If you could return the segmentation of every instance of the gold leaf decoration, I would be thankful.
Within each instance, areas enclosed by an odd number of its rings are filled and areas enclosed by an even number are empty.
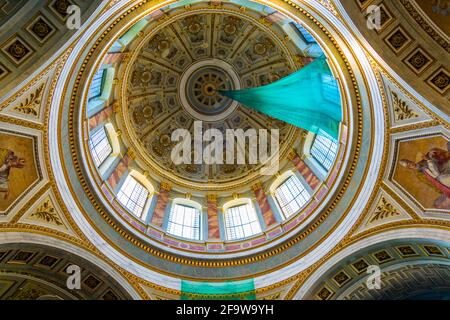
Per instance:
[[[382,197],[379,203],[376,208],[375,212],[371,218],[369,222],[371,223],[377,221],[379,221],[385,219],[389,217],[392,217],[400,215],[400,214],[394,206],[385,199],[387,198]]]
[[[261,298],[261,300],[280,300],[281,294],[281,292],[271,295],[267,296]]]
[[[400,121],[419,117],[417,114],[412,111],[405,101],[401,100],[395,92],[391,92],[393,98],[393,102],[394,110],[396,121]]]
[[[59,226],[63,225],[63,224],[54,207],[49,199],[48,199],[40,206],[36,212],[31,215],[31,216],[36,218],[56,225]]]
[[[23,101],[20,105],[15,107],[14,110],[16,110],[27,115],[30,115],[37,116],[41,101],[41,99],[45,83],[43,83],[38,87],[34,93],[30,93],[32,94]]]

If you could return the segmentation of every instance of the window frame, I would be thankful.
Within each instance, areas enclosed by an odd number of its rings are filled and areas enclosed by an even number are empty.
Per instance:
[[[319,128],[320,133],[316,134],[313,141],[309,152],[311,156],[323,170],[328,173],[331,169],[337,157],[339,149],[339,142],[333,138],[325,132]],[[327,139],[331,143],[327,146],[321,139]],[[324,148],[320,149],[317,144],[321,144]],[[334,157],[329,157],[330,154],[334,154]],[[319,158],[323,158],[322,160]],[[329,163],[328,165],[325,163]],[[335,146],[335,148],[332,147]]]
[[[97,168],[100,168],[111,155],[113,154],[114,150],[112,142],[107,129],[105,125],[90,133],[88,143],[90,152],[95,164]],[[97,147],[105,140],[106,140],[109,151],[107,154],[100,157],[100,153],[97,149]],[[94,144],[93,138],[101,132],[104,137],[98,143]]]
[[[310,193],[299,177],[294,174],[295,173],[290,172],[290,174],[281,181],[274,189],[274,197],[277,204],[280,210],[281,215],[282,215],[285,221],[292,217],[299,213],[308,203],[312,197]],[[284,204],[281,203],[281,196],[279,190],[285,186],[291,179],[295,179],[298,183],[294,185],[299,189],[298,193],[294,195],[292,191],[293,190],[292,186],[290,187],[286,187],[286,190],[292,198],[291,200]],[[294,210],[290,213],[286,212],[285,208],[290,206],[294,201],[297,205],[298,209]],[[299,200],[300,196],[303,202],[299,203],[298,198]],[[285,198],[287,196],[284,194]]]
[[[97,99],[102,96],[104,84],[106,79],[107,69],[100,69],[95,73],[90,85],[88,95],[88,100],[90,101],[96,99]],[[102,73],[99,88],[99,92],[95,96],[91,96],[91,92],[93,83],[97,74],[101,73],[100,72]]]
[[[150,199],[149,198],[151,191],[131,173],[126,176],[124,183],[121,186],[117,193],[116,198],[119,203],[129,212],[134,216],[140,219],[142,219],[145,214],[145,210]],[[130,178],[136,183],[128,195],[123,189],[127,187],[126,186]],[[131,197],[136,191],[137,186],[140,190],[136,201],[131,198]],[[126,203],[120,198],[122,193],[127,200]],[[135,205],[132,209],[129,205],[129,201]],[[145,199],[143,203],[138,203],[141,199]],[[139,212],[136,212],[136,207],[140,208]],[[142,195],[145,194],[145,196]]]
[[[172,236],[186,240],[199,242],[203,240],[203,216],[202,209],[201,205],[195,202],[184,199],[175,199],[172,203],[167,219],[166,233]],[[198,225],[195,227],[195,216],[193,222],[191,225],[186,224],[186,208],[193,209],[194,213],[197,217],[197,221]],[[175,212],[174,210],[179,207],[183,207],[183,213],[177,213],[183,215],[183,220],[180,224],[174,217]],[[192,235],[198,233],[197,237],[193,237],[185,236],[183,232],[187,229],[192,229]],[[169,229],[173,228],[177,227],[181,227],[181,234]]]
[[[225,236],[226,241],[241,241],[255,236],[262,233],[263,229],[259,218],[258,213],[254,207],[250,199],[245,199],[238,201],[233,201],[226,205],[224,207],[223,217]],[[238,212],[235,217],[239,217],[240,224],[230,224],[226,222],[230,222],[235,219],[228,219],[228,217],[231,213],[230,210],[237,209],[235,208],[247,207],[247,217],[248,222],[243,222],[242,216],[242,212]],[[250,226],[251,234],[246,234],[246,230],[245,226]],[[252,213],[254,214],[254,220],[250,220]],[[253,229],[253,226],[257,226],[256,233]],[[235,231],[240,227],[240,232]],[[240,238],[239,233],[243,233]]]
[[[299,23],[295,22],[291,22],[295,29],[303,40],[304,40],[306,44],[316,44],[317,42],[316,40],[304,26]]]
[[[336,101],[341,101],[341,97],[339,91],[338,84],[335,77],[333,75],[329,74],[322,74],[321,76],[321,80],[324,87],[324,89],[322,93],[324,99],[329,102],[334,103],[336,103]]]

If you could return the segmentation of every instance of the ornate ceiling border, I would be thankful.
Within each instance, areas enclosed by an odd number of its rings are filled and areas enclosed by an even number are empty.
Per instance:
[[[85,248],[85,245],[78,240],[72,238],[62,233],[58,235],[53,232],[49,234],[46,228],[28,225],[24,231],[23,226],[18,225],[3,229],[0,233],[0,244],[10,244],[17,243],[38,244],[57,248],[64,251],[67,251],[88,261],[104,271],[117,281],[118,284],[134,299],[140,299],[145,296],[137,293],[138,284],[126,274],[123,269],[113,264],[109,263],[107,258],[99,256],[91,250]]]
[[[417,5],[416,3],[410,0],[400,0],[400,2],[404,7],[410,15],[421,27],[427,34],[431,36],[442,48],[448,52],[450,52],[450,44],[448,40],[448,35],[447,39],[442,35],[445,35],[435,23],[431,21],[429,17],[425,15],[422,11]]]
[[[320,277],[334,266],[338,265],[342,261],[348,259],[360,250],[365,250],[370,247],[383,243],[395,241],[405,241],[405,239],[420,239],[424,242],[443,242],[450,243],[450,235],[447,231],[437,227],[422,225],[414,226],[407,226],[400,228],[389,229],[384,232],[376,234],[360,239],[355,240],[352,243],[330,257],[320,262],[307,273],[303,274],[287,295],[286,299],[300,299],[304,298],[308,291],[320,281]]]

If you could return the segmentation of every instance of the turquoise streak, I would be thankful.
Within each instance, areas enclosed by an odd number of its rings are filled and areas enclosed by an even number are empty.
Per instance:
[[[256,88],[240,90],[221,91],[221,94],[239,102],[250,108],[272,117],[293,125],[318,134],[320,129],[326,132],[334,138],[338,140],[339,130],[339,125],[342,120],[342,115],[341,100],[337,82],[333,76],[329,67],[324,57],[320,57],[300,70],[280,80],[268,85]]]
[[[182,300],[197,299],[213,299],[217,298],[234,300],[235,299],[245,299],[252,300],[256,299],[255,287],[253,279],[248,279],[250,280],[238,281],[220,282],[216,283],[208,282],[195,282],[184,280],[181,281]],[[192,298],[192,295],[196,295],[198,298]]]

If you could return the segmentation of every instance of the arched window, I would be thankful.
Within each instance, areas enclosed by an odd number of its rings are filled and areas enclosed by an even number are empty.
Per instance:
[[[89,139],[89,147],[91,151],[92,156],[97,167],[100,167],[105,160],[112,154],[113,150],[104,126],[92,133]]]
[[[97,98],[101,96],[102,94],[102,89],[105,79],[106,70],[104,69],[97,71],[97,72],[94,76],[90,87],[89,94],[89,100]]]
[[[336,80],[333,75],[326,74],[322,74],[321,76],[323,85],[323,92],[322,92],[324,99],[330,102],[335,103],[336,101],[340,101],[340,97],[339,90],[337,87],[338,86]]]
[[[144,208],[148,199],[149,193],[148,189],[144,187],[144,185],[137,181],[133,175],[129,174],[120,189],[117,196],[118,201],[127,209],[133,214],[139,218],[142,218],[144,212]]]
[[[226,235],[227,240],[235,240],[247,238],[262,232],[261,226],[259,221],[255,210],[251,204],[250,200],[244,200],[244,203],[224,207],[225,210],[224,219]]]
[[[330,170],[337,155],[338,147],[338,142],[334,139],[324,131],[320,130],[320,134],[317,134],[312,145],[310,153],[314,158],[326,171]]]
[[[107,67],[109,68],[104,68],[96,72],[93,77],[89,90],[88,95],[88,102],[87,111],[88,117],[91,117],[103,109],[110,98],[113,92],[113,88],[114,78],[116,70],[112,67]]]
[[[288,218],[299,211],[309,200],[311,196],[296,175],[292,174],[277,187],[275,191],[275,197],[285,218]]]
[[[167,233],[180,237],[192,240],[201,240],[201,234],[200,230],[201,220],[201,207],[196,205],[189,202],[174,202],[169,215],[167,230]]]
[[[312,35],[300,24],[298,23],[292,23],[296,28],[301,35],[302,37],[308,45],[309,44],[316,43],[316,41]]]

